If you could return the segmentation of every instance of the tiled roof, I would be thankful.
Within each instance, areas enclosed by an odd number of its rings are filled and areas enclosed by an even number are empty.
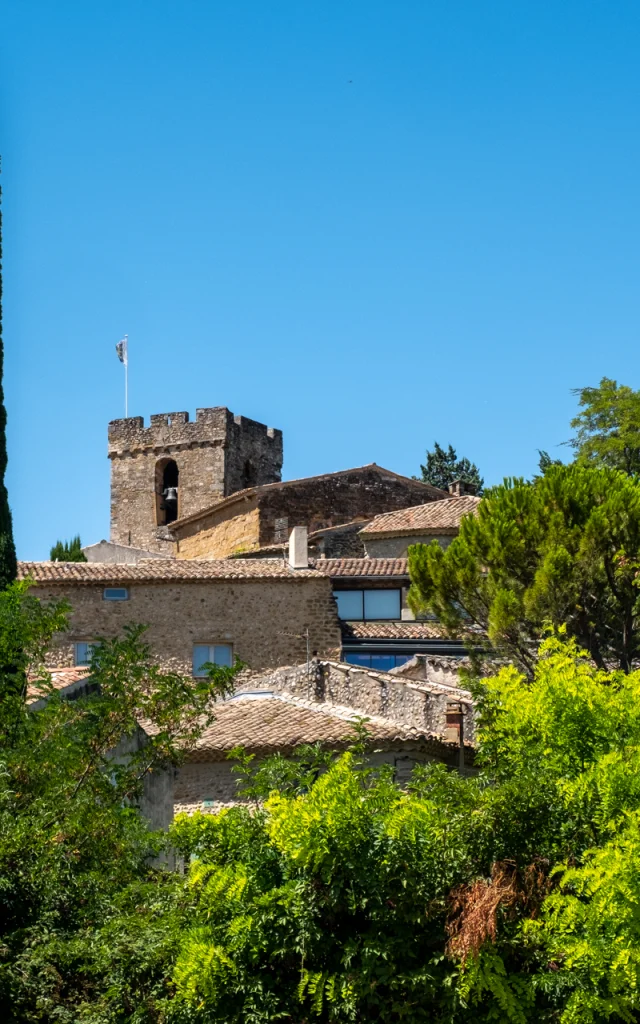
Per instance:
[[[240,745],[252,752],[267,753],[289,751],[302,744],[319,742],[333,749],[345,748],[354,741],[354,726],[359,714],[352,709],[330,704],[309,702],[289,695],[275,694],[265,690],[262,695],[256,693],[240,694],[216,706],[216,721],[206,730],[195,748],[188,756],[188,761],[206,761],[222,759],[233,747]],[[377,742],[423,741],[432,738],[427,734],[387,719],[371,716],[366,724],[368,731]]]
[[[285,481],[280,481],[248,488],[236,492],[188,516],[183,517],[170,524],[169,529],[173,530],[178,529],[184,524],[195,521],[212,512],[257,495],[274,490],[284,489],[306,483],[320,481],[345,476],[350,474],[376,471],[381,475],[409,482],[413,485],[423,486],[425,495],[430,495],[431,500],[438,500],[445,496],[446,492],[429,484],[408,478],[379,466],[375,462],[360,467],[303,478]]]
[[[374,518],[361,532],[364,537],[379,534],[388,534],[457,532],[462,516],[469,513],[475,514],[481,501],[480,497],[469,495],[453,497],[379,515]]]
[[[43,682],[48,683],[49,681],[55,690],[62,690],[69,686],[88,678],[90,673],[89,666],[79,666],[77,667],[67,667],[49,670],[48,677],[45,670]],[[42,690],[38,683],[42,678],[42,675],[36,678],[30,679],[28,684],[27,695],[28,698],[36,698],[42,695]]]
[[[317,559],[311,561],[317,572],[334,578],[345,577],[408,577],[407,558],[385,558],[365,557],[363,558],[339,558]]]
[[[205,560],[152,559],[142,560],[135,564],[81,563],[67,562],[19,562],[18,575],[20,579],[30,578],[41,584],[103,584],[136,582],[162,582],[223,580],[241,580],[258,578],[285,579],[317,578],[318,574],[312,569],[292,569],[281,559],[237,560],[233,559]]]
[[[414,639],[418,640],[427,639],[449,639],[442,625],[434,623],[420,622],[399,622],[343,622],[342,627],[343,639],[348,640],[349,637],[368,639]]]

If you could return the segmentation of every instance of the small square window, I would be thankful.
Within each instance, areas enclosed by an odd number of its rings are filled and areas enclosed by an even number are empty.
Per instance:
[[[206,670],[203,666],[209,662],[222,667],[231,667],[233,663],[232,645],[227,644],[205,645],[197,644],[193,646],[193,657],[192,661],[193,669],[193,675],[196,677],[203,677],[207,674]]]
[[[75,666],[84,666],[90,664],[92,655],[94,650],[98,645],[93,642],[82,641],[75,643],[74,648]]]
[[[109,601],[125,601],[129,599],[128,589],[124,587],[116,588],[114,587],[110,588],[108,587],[103,589],[103,599]]]

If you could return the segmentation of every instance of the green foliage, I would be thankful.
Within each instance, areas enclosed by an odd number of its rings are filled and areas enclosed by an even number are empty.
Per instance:
[[[466,458],[458,459],[455,449],[450,445],[445,451],[438,443],[434,441],[434,450],[426,452],[426,465],[421,465],[421,480],[446,491],[450,483],[458,479],[474,486],[477,494],[481,494],[484,482],[476,465],[472,463]]]
[[[613,468],[632,476],[640,475],[640,391],[634,391],[627,386],[618,385],[616,381],[603,377],[598,387],[585,387],[576,391],[582,411],[570,422],[577,433],[569,443],[575,452],[577,461],[585,465]]]
[[[479,777],[465,779],[435,764],[416,770],[408,793],[399,790],[386,770],[374,772],[352,753],[327,766],[308,784],[309,751],[285,775],[277,765],[272,771],[285,782],[260,805],[177,819],[173,829],[174,843],[193,860],[187,885],[191,895],[190,927],[177,935],[172,1013],[184,1006],[201,1022],[233,1024],[279,1020],[334,1022],[365,1021],[431,1021],[437,1024],[634,1021],[640,1009],[640,781],[640,673],[603,673],[570,642],[552,638],[545,642],[531,682],[508,666],[479,687]]]
[[[531,676],[537,656],[537,646],[546,624],[557,630],[562,624],[601,668],[613,663],[628,672],[639,653],[640,482],[617,471],[575,465],[550,467],[531,483],[511,479],[487,492],[476,516],[463,517],[459,534],[445,551],[436,543],[409,547],[410,605],[417,612],[431,611],[452,634],[465,637],[472,648],[488,637],[498,655],[511,658]]]
[[[232,684],[233,670],[216,670],[197,683],[161,671],[152,662],[139,627],[98,647],[91,668],[97,688],[76,700],[62,700],[42,671],[33,691],[47,697],[35,712],[25,708],[24,666],[38,665],[49,637],[63,625],[64,608],[34,604],[25,584],[0,593],[0,653],[19,668],[0,677],[3,706],[0,775],[0,1013],[8,1021],[96,1024],[269,1024],[273,1021],[327,1024],[376,1021],[386,1024],[599,1024],[640,1018],[640,673],[601,670],[560,630],[544,642],[528,679],[510,665],[477,684],[478,774],[468,778],[435,763],[415,769],[407,791],[395,785],[391,764],[373,768],[364,755],[363,723],[357,727],[353,750],[334,761],[317,746],[301,748],[294,757],[257,761],[240,749],[234,752],[246,802],[214,815],[179,816],[170,831],[170,843],[188,866],[186,874],[151,866],[150,858],[166,849],[165,837],[151,833],[136,808],[145,776],[178,762],[212,716],[212,699]],[[133,736],[141,719],[155,723],[146,743],[114,761],[115,740]]]
[[[196,681],[163,671],[152,661],[141,627],[129,627],[120,639],[102,640],[91,661],[91,684],[82,696],[66,700],[53,688],[49,674],[42,667],[42,655],[53,633],[65,627],[65,607],[42,604],[30,595],[26,584],[14,584],[0,594],[0,664],[13,666],[0,671],[0,1017],[7,1020],[112,1020],[88,1009],[95,1001],[111,1005],[110,985],[125,983],[116,998],[121,1012],[130,997],[139,1021],[142,1003],[166,992],[165,969],[171,929],[164,919],[153,932],[160,909],[179,880],[164,870],[150,868],[149,858],[159,856],[167,842],[162,834],[152,833],[138,810],[147,778],[179,763],[213,717],[215,697],[228,690],[237,669],[212,669],[208,677]],[[29,710],[29,703],[39,699],[38,710]],[[25,670],[30,669],[28,696]],[[179,905],[172,899],[172,915]]]
[[[16,578],[17,572],[17,564],[15,546],[13,536],[12,520],[5,480],[7,465],[6,426],[7,418],[4,400],[3,380],[4,366],[4,347],[2,331],[2,213],[0,208],[0,588],[4,588]]]
[[[538,450],[539,458],[539,470],[541,474],[544,474],[551,466],[562,465],[562,460],[558,459],[553,459],[546,450]]]
[[[51,561],[66,562],[86,562],[87,560],[82,550],[81,538],[78,534],[69,541],[63,542],[58,540],[50,551],[50,557]]]

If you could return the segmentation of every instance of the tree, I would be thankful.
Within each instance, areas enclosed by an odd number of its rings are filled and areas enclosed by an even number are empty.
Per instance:
[[[570,423],[577,432],[569,443],[576,453],[576,458],[581,464],[618,469],[630,475],[640,475],[640,391],[634,391],[627,386],[618,385],[616,381],[603,376],[598,387],[587,387],[576,390],[582,410]]]
[[[173,973],[176,995],[172,1011],[204,1024],[316,1020],[323,1024],[363,1020],[470,1024],[474,1022],[590,1022],[635,1020],[640,1009],[640,927],[638,920],[640,840],[640,674],[607,674],[595,669],[570,640],[546,640],[530,683],[511,666],[484,681],[479,692],[479,778],[463,778],[435,765],[415,771],[408,793],[400,790],[385,771],[376,773],[352,752],[317,775],[308,752],[296,767],[281,760],[262,770],[264,805],[178,819],[172,834],[185,855],[193,858],[188,885],[192,900],[189,923],[181,911]]]
[[[539,458],[539,470],[541,474],[544,474],[551,466],[562,465],[562,460],[552,458],[546,450],[538,450]]]
[[[82,550],[81,540],[78,534],[69,541],[63,542],[58,540],[50,551],[50,558],[52,561],[67,562],[86,562],[87,560]]]
[[[474,486],[476,494],[481,494],[484,482],[476,465],[472,463],[466,458],[458,459],[455,449],[449,444],[448,450],[441,448],[438,442],[434,442],[434,450],[426,452],[426,465],[421,465],[421,480],[446,491],[450,483],[457,479]]]
[[[497,655],[515,661],[530,676],[536,662],[538,642],[548,624],[557,629],[563,625],[601,668],[614,664],[628,673],[640,653],[639,581],[640,557],[640,482],[614,469],[594,469],[575,465],[552,466],[532,483],[511,479],[487,492],[475,516],[464,516],[457,536],[445,551],[437,543],[410,546],[408,563],[412,582],[408,601],[415,613],[432,612],[452,635],[464,636],[472,649],[489,641]]]
[[[111,983],[98,964],[100,954],[83,938],[99,925],[105,929],[132,899],[137,907],[148,898],[151,904],[179,882],[179,876],[150,866],[149,859],[166,847],[166,836],[152,832],[136,808],[146,779],[152,774],[178,765],[214,716],[215,697],[228,691],[238,670],[211,666],[208,677],[196,680],[161,670],[152,660],[142,626],[129,627],[119,639],[101,641],[93,653],[89,692],[72,700],[62,699],[41,663],[52,634],[65,627],[65,607],[43,604],[30,595],[27,583],[13,584],[0,594],[0,912],[0,1017],[11,1021],[85,1020],[77,1005],[91,1001],[94,988],[106,990]],[[134,967],[133,932],[130,941],[123,999],[147,999],[150,967],[142,968],[142,950]],[[142,724],[147,738],[133,749],[126,742]],[[40,710],[28,710],[26,674],[30,701],[41,698]],[[139,932],[140,910],[131,910]],[[2,667],[8,663],[16,667],[10,674]]]
[[[15,546],[13,536],[12,520],[5,480],[7,465],[6,427],[6,410],[4,402],[3,380],[4,364],[4,348],[2,331],[2,213],[0,205],[0,588],[5,587],[17,577],[17,564]],[[0,190],[0,203],[1,205],[1,188]]]

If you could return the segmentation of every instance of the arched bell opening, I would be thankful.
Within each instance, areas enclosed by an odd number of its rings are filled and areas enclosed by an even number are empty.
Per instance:
[[[179,511],[179,469],[174,459],[162,459],[156,464],[155,481],[156,505],[156,521],[158,526],[167,525],[177,520]]]

